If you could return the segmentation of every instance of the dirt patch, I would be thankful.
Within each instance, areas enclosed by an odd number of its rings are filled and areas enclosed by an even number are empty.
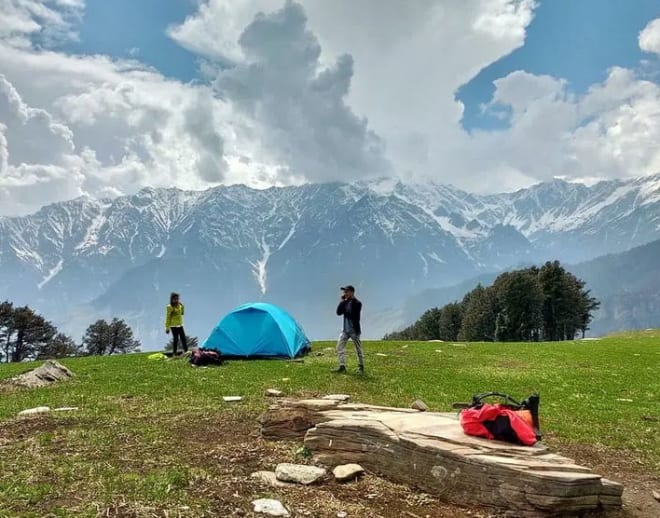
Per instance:
[[[660,476],[649,471],[639,459],[635,458],[634,454],[628,451],[609,448],[601,445],[581,444],[569,444],[558,441],[553,446],[564,455],[573,458],[577,463],[588,467],[605,477],[625,485],[623,497],[624,508],[621,512],[608,514],[608,518],[658,518],[660,514],[660,503],[653,498],[652,492],[660,487]]]
[[[0,446],[22,441],[30,438],[41,433],[54,431],[58,425],[57,422],[48,416],[43,416],[37,415],[29,418],[19,419],[10,421],[2,422],[0,428]]]
[[[180,503],[141,502],[127,497],[98,505],[98,516],[123,518],[147,516],[193,518],[209,516],[234,516],[253,517],[251,501],[263,497],[280,499],[290,511],[293,517],[335,518],[341,510],[353,518],[484,518],[492,515],[486,510],[453,506],[406,486],[395,484],[375,476],[368,474],[357,482],[340,484],[329,478],[318,486],[272,488],[251,478],[253,471],[272,470],[281,462],[310,463],[300,442],[270,442],[260,438],[256,415],[246,409],[237,408],[221,415],[206,414],[193,416],[159,415],[159,424],[170,438],[164,443],[140,443],[139,438],[125,431],[117,434],[115,444],[109,448],[104,444],[101,459],[109,459],[135,472],[149,471],[152,459],[160,468],[170,462],[189,471],[189,479],[180,489]],[[616,451],[593,445],[572,445],[553,440],[552,447],[598,472],[625,485],[623,512],[607,514],[607,518],[658,518],[660,504],[653,499],[652,490],[660,485],[658,477],[650,474],[630,452]],[[0,428],[0,445],[28,440],[40,434],[50,432],[56,434],[51,446],[60,454],[67,454],[67,444],[60,444],[57,435],[58,429],[95,427],[95,422],[72,417],[55,419],[49,416],[35,416],[31,418],[4,422]],[[51,508],[56,504],[73,512],[88,510],[94,495],[86,495],[82,493],[61,495],[42,504]],[[97,455],[93,448],[82,453],[91,460]]]

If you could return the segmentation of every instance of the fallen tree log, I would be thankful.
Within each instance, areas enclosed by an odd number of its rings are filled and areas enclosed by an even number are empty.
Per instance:
[[[455,504],[488,507],[506,516],[529,517],[578,515],[588,511],[605,510],[621,507],[622,486],[607,480],[569,459],[551,452],[543,445],[528,447],[467,436],[462,432],[457,415],[320,400],[285,401],[273,405],[260,419],[262,435],[270,439],[304,438],[304,445],[311,450],[318,461],[329,466],[356,462],[367,470],[396,482],[408,484]]]

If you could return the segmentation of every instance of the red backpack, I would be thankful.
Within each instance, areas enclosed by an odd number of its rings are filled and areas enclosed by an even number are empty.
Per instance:
[[[538,410],[540,402],[540,395],[534,394],[521,403],[505,394],[491,392],[473,396],[472,402],[461,410],[460,417],[461,426],[467,435],[482,437],[492,440],[499,440],[528,446],[532,446],[542,437],[539,426]],[[494,404],[484,403],[483,400],[491,397],[499,397],[504,399],[505,403]]]

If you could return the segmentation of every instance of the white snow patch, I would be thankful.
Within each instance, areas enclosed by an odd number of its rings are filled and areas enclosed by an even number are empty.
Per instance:
[[[434,252],[431,253],[426,255],[428,258],[433,260],[437,262],[442,264],[446,262]]]
[[[30,265],[37,266],[40,270],[43,264],[43,259],[37,252],[33,250],[22,249],[16,248],[13,244],[11,247],[15,253],[18,259]]]
[[[111,206],[108,205],[101,207],[99,215],[93,219],[82,241],[76,246],[75,250],[83,250],[92,248],[98,244],[99,231],[106,221],[105,210]]]
[[[250,262],[253,268],[253,273],[259,285],[262,295],[265,295],[267,290],[267,264],[271,253],[269,245],[266,243],[263,237],[262,238],[260,246],[262,253],[262,258],[254,262]]]
[[[424,255],[425,254],[419,253],[418,254],[423,263],[423,270],[425,278],[427,275],[428,277],[428,262]]]
[[[63,267],[63,261],[64,260],[60,259],[56,266],[51,269],[46,277],[38,284],[38,288],[41,289],[59,273],[60,273]]]

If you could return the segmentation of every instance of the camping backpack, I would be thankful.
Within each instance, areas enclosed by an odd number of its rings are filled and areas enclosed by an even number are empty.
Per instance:
[[[221,365],[223,362],[221,355],[218,351],[212,350],[208,350],[200,348],[195,348],[192,352],[190,359],[190,363],[195,366],[217,365]]]
[[[539,411],[540,398],[539,394],[534,394],[522,402],[517,401],[508,395],[495,392],[489,392],[473,396],[472,401],[469,405],[455,404],[454,407],[463,407],[460,413],[461,426],[466,434],[494,440],[498,440],[530,446],[534,445],[542,436],[540,430],[538,409]],[[505,399],[503,403],[496,404],[484,403],[484,400],[491,397],[498,397]]]

